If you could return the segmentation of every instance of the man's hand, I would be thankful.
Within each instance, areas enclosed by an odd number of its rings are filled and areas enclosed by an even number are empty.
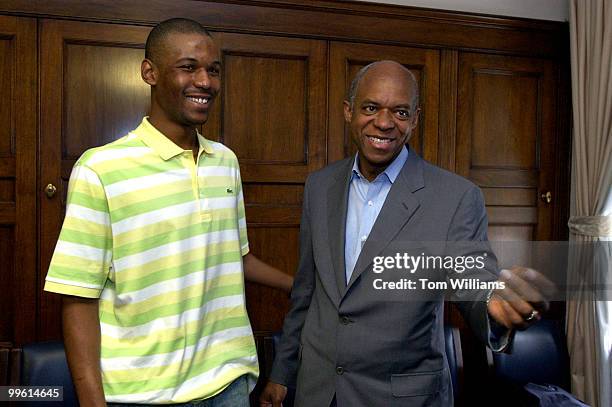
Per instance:
[[[269,381],[259,397],[260,407],[282,407],[282,402],[285,398],[287,393],[287,387],[283,385],[275,383]]]
[[[511,270],[505,269],[501,271],[499,281],[505,282],[505,288],[501,290],[495,290],[488,304],[489,315],[502,325],[509,329],[524,330],[537,321],[541,319],[541,314],[547,311],[549,307],[549,300],[556,290],[555,285],[542,274],[532,269],[514,266]]]

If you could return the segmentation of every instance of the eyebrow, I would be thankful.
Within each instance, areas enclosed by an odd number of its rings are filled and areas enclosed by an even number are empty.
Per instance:
[[[186,57],[179,59],[176,63],[178,64],[186,62],[193,62],[197,63],[198,61],[197,59],[190,57]],[[216,65],[221,66],[221,62],[219,60],[215,60],[209,65]]]
[[[362,106],[368,104],[380,105],[380,103],[370,99],[364,99],[361,103],[360,105]],[[409,103],[407,104],[399,104],[393,107],[394,108],[402,108],[411,109],[412,107]]]

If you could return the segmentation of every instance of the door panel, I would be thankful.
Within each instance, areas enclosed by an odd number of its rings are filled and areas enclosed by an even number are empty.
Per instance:
[[[63,219],[68,181],[72,167],[77,159],[86,149],[104,144],[119,138],[137,126],[149,106],[149,88],[140,77],[140,64],[144,56],[144,44],[150,28],[91,23],[43,20],[41,24],[41,62],[40,66],[41,114],[40,178],[41,186],[39,193],[40,217],[40,270],[39,283],[42,287]],[[40,339],[60,338],[60,299],[58,295],[41,292],[40,305]],[[52,198],[47,197],[43,190],[48,183],[57,186],[57,192]]]
[[[221,49],[223,69],[222,94],[204,130],[207,136],[221,141],[233,150],[239,158],[244,189],[249,238],[252,252],[265,261],[292,275],[297,268],[299,244],[298,240],[303,188],[308,173],[324,167],[326,155],[326,79],[327,49],[325,41],[239,34],[215,33],[215,38]],[[287,295],[279,291],[254,284],[247,284],[247,304],[253,328],[257,331],[275,331],[280,329],[289,304]]]
[[[36,19],[0,16],[0,124],[0,208],[0,285],[3,289],[0,300],[0,342],[19,344],[36,339],[36,311],[37,289],[36,263],[36,199],[36,85]]]
[[[329,122],[329,146],[328,161],[332,162],[355,154],[356,150],[344,120],[343,111],[343,103],[352,80],[358,71],[364,66],[374,61],[387,59],[394,60],[402,64],[414,74],[419,85],[421,110],[418,126],[413,130],[412,138],[409,143],[411,147],[425,158],[433,163],[437,163],[438,143],[439,77],[439,51],[435,50],[376,45],[332,42],[330,50],[330,74],[328,118]]]
[[[458,123],[457,132],[457,169],[460,174],[469,178],[483,189],[489,217],[489,232],[491,240],[550,240],[552,236],[552,216],[554,200],[549,204],[540,199],[541,194],[554,189],[554,155],[556,131],[556,93],[557,74],[553,62],[536,59],[463,53],[459,59]],[[516,264],[514,259],[499,259],[507,267],[506,260]],[[517,253],[517,260],[525,257]]]

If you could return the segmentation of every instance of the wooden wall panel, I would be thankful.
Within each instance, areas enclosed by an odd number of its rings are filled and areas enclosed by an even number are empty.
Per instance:
[[[222,83],[223,89],[214,111],[205,127],[205,134],[216,133],[219,140],[235,151],[240,161],[243,182],[304,183],[308,173],[325,166],[326,140],[326,64],[327,48],[325,42],[313,40],[223,33],[215,33],[214,36],[221,49],[222,61],[224,68]]]
[[[362,67],[374,61],[388,59],[394,60],[402,64],[414,74],[419,84],[421,113],[417,127],[413,130],[412,137],[409,143],[411,147],[425,158],[432,162],[437,162],[438,146],[439,77],[439,51],[435,50],[349,43],[342,43],[332,42],[330,50],[330,77],[328,118],[329,122],[329,146],[328,161],[331,162],[355,154],[356,150],[343,116],[343,101],[346,97],[348,89],[353,78]]]
[[[36,224],[35,215],[36,165],[36,23],[35,19],[0,16],[0,124],[0,208],[0,285],[4,290],[0,304],[0,341],[15,343],[33,339],[35,335],[37,285],[36,280]]]
[[[423,45],[469,50],[481,49],[497,53],[509,53],[523,55],[557,56],[567,48],[565,37],[559,33],[567,32],[567,24],[552,22],[494,16],[477,15],[460,12],[438,11],[382,4],[365,4],[356,1],[332,0],[273,0],[261,1],[213,0],[209,1],[175,0],[86,1],[80,0],[48,0],[41,2],[26,0],[4,0],[0,6],[0,10],[12,13],[21,12],[30,15],[65,17],[92,21],[119,22],[126,24],[151,24],[172,17],[189,17],[219,31],[260,33],[348,41],[361,41],[365,43],[382,43],[406,46]]]
[[[268,225],[264,226],[250,225],[248,231],[251,251],[262,260],[276,267],[293,275],[298,265],[299,253],[299,224],[295,225],[280,225],[276,227]],[[247,283],[246,293],[247,299],[247,307],[252,327],[258,334],[263,331],[279,331],[282,327],[283,320],[289,308],[289,296],[281,291],[254,284]]]
[[[10,36],[0,36],[0,95],[2,95],[3,103],[0,103],[0,123],[4,124],[0,128],[0,156],[13,156],[15,152],[14,143],[15,145],[14,134],[14,103],[9,102],[14,98],[13,88],[14,84],[15,68],[14,64],[16,57],[14,43],[14,37]]]
[[[7,342],[12,343],[14,340],[14,317],[16,313],[17,302],[14,296],[15,290],[8,287],[14,287],[15,281],[14,277],[15,273],[14,262],[14,226],[10,225],[0,225],[0,258],[2,263],[0,267],[0,287],[3,287],[0,297],[0,342]]]
[[[552,205],[540,200],[540,195],[555,187],[555,176],[552,170],[556,145],[557,131],[555,119],[557,112],[555,86],[559,78],[554,65],[551,61],[529,58],[504,57],[480,54],[459,54],[459,75],[457,149],[456,159],[458,172],[483,187],[489,215],[489,224],[495,228],[491,238],[527,238],[531,240],[548,240],[552,238]],[[526,229],[532,232],[530,236],[525,235]]]
[[[145,54],[141,44],[129,47],[124,44],[110,44],[103,39],[89,40],[65,38],[62,64],[64,68],[63,83],[63,95],[64,111],[62,136],[62,159],[76,160],[86,149],[107,143],[123,136],[139,125],[142,117],[149,109],[150,88],[140,77],[140,65]]]
[[[307,110],[306,97],[307,61],[303,59],[287,58],[268,56],[252,56],[234,55],[226,53],[223,63],[224,69],[224,127],[221,135],[223,140],[241,159],[242,164],[249,162],[304,165],[308,158]]]

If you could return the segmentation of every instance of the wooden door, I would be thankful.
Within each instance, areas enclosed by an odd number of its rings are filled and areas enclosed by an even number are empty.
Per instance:
[[[218,139],[232,149],[238,156],[245,195],[246,213],[251,251],[260,258],[292,275],[297,267],[299,252],[299,226],[304,182],[309,173],[324,166],[326,154],[326,78],[327,50],[325,41],[239,34],[215,33],[215,38],[221,49],[223,70],[222,90],[220,98],[204,130],[207,137]],[[252,325],[258,335],[263,335],[263,331],[279,331],[289,306],[286,294],[261,286],[247,283],[247,306]]]
[[[439,51],[428,49],[390,46],[348,43],[332,42],[330,49],[330,73],[328,118],[329,122],[329,144],[328,161],[332,162],[346,157],[355,154],[356,150],[344,121],[343,110],[343,101],[352,80],[360,68],[372,62],[379,60],[394,60],[406,66],[415,76],[419,84],[421,112],[419,122],[413,133],[410,146],[423,157],[433,163],[437,163],[438,145],[439,76]]]
[[[72,167],[80,155],[88,148],[101,145],[121,137],[139,124],[148,107],[150,97],[149,88],[140,77],[140,64],[144,56],[144,44],[150,28],[118,25],[63,21],[43,20],[41,24],[40,41],[41,46],[40,81],[41,104],[40,113],[40,172],[38,197],[40,210],[40,266],[39,287],[42,287],[63,219],[68,181]],[[58,295],[40,291],[40,316],[39,321],[40,339],[60,338],[60,299]],[[58,188],[54,196],[48,197],[44,190],[49,183]]]
[[[556,203],[555,180],[554,169],[555,165],[557,98],[558,74],[552,61],[538,59],[465,53],[459,56],[459,76],[456,171],[480,185],[483,191],[489,217],[489,236],[491,240],[509,241],[552,240],[553,207]],[[550,191],[552,196],[552,202],[548,203],[540,197]]]
[[[36,19],[0,16],[0,225],[0,315],[0,343],[19,344],[35,340],[36,298],[38,288],[36,274],[36,154]]]

